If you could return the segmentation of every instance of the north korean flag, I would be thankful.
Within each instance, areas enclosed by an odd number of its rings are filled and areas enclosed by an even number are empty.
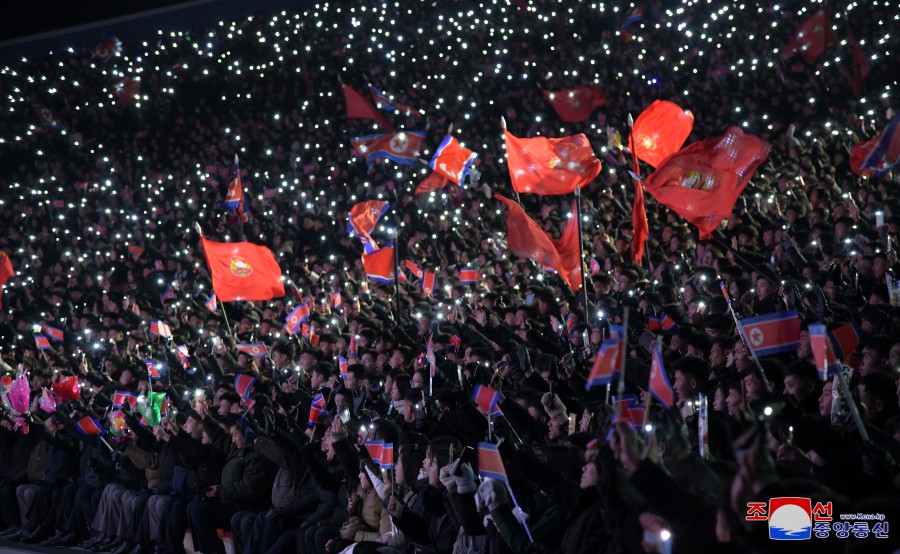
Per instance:
[[[480,442],[478,446],[478,472],[480,477],[504,481],[508,479],[503,462],[498,449],[497,445],[485,442]]]
[[[478,280],[478,268],[474,267],[469,267],[460,269],[459,274],[459,280],[461,284],[472,285],[477,284]]]
[[[796,309],[791,311],[775,313],[739,320],[745,335],[756,356],[759,357],[794,351],[799,347],[801,322]]]
[[[259,342],[255,343],[240,343],[236,345],[237,350],[246,354],[254,358],[264,357],[268,356],[268,351],[265,343]]]

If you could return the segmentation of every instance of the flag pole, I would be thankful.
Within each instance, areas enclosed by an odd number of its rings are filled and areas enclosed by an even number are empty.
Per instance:
[[[394,254],[395,274],[394,279],[395,295],[396,323],[400,325],[400,286],[399,277],[400,273],[399,260],[399,214],[395,207],[395,213],[396,219],[394,227]]]
[[[625,376],[626,362],[628,355],[628,331],[630,311],[630,307],[626,306],[624,309],[622,321],[623,333],[621,343],[622,353],[622,357],[617,392],[617,396],[620,401],[625,393]],[[618,417],[617,415],[617,420],[622,420]]]
[[[590,318],[589,309],[587,287],[586,285],[588,272],[585,271],[584,249],[582,221],[581,194],[580,187],[576,184],[574,191],[578,234],[579,258],[579,267],[581,271],[582,281],[581,287],[582,291],[582,297],[585,319],[586,324]]]
[[[243,185],[241,182],[241,192],[242,198],[239,206],[237,215],[239,227],[239,232],[240,240],[242,241],[246,240],[244,235],[243,220],[244,203],[243,200]],[[236,168],[236,178],[240,180],[240,176],[239,161],[238,154],[234,154],[234,161]]]
[[[767,392],[772,392],[772,389],[764,371],[751,345],[744,332],[744,329],[733,308],[731,299],[726,287],[724,281],[720,281],[720,288],[728,304],[729,310],[735,323],[741,339],[745,346],[750,352]]]

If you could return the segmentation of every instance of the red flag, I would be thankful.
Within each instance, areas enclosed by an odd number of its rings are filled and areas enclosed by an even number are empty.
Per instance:
[[[853,72],[852,93],[854,97],[859,97],[861,93],[863,82],[871,71],[871,65],[868,58],[862,50],[858,42],[852,29],[848,25],[848,39],[851,49],[853,65]]]
[[[244,373],[240,373],[235,376],[234,384],[235,390],[242,398],[248,398],[252,392],[256,381],[256,377]]]
[[[479,476],[483,478],[489,478],[502,481],[506,481],[508,477],[501,457],[497,445],[480,441],[478,448],[478,466]]]
[[[863,168],[862,165],[878,142],[879,137],[877,136],[869,140],[855,144],[851,149],[849,163],[851,170],[856,174],[860,176],[866,176],[874,173],[876,169],[870,168]]]
[[[380,283],[389,284],[393,284],[395,280],[395,257],[393,244],[389,244],[370,254],[364,252],[362,256],[362,261],[364,269],[369,279]]]
[[[555,195],[573,193],[576,187],[583,187],[595,178],[601,170],[601,162],[595,156],[587,137],[580,133],[576,135],[553,139],[543,137],[519,138],[504,130],[504,134],[510,175],[514,190],[521,193],[530,193],[542,195]]]
[[[449,181],[447,177],[437,172],[431,172],[427,177],[420,182],[415,191],[416,195],[435,191],[445,188]]]
[[[667,157],[681,149],[693,128],[694,117],[691,111],[684,110],[674,103],[667,101],[656,100],[640,114],[634,123],[632,131],[632,150],[635,156],[655,168]]]
[[[812,65],[821,55],[827,47],[837,43],[837,34],[832,28],[831,19],[824,9],[815,13],[800,26],[786,48],[786,53],[799,53],[806,63]]]
[[[11,261],[6,253],[0,250],[0,289],[4,287],[8,280],[13,277],[15,273],[12,266]],[[2,306],[2,290],[0,290],[0,308]]]
[[[560,118],[566,122],[582,122],[588,119],[595,108],[605,105],[608,101],[606,96],[600,91],[587,86],[578,86],[573,88],[556,91],[541,90]]]
[[[632,243],[632,261],[640,265],[646,241],[649,236],[649,226],[646,214],[644,202],[643,185],[639,182],[635,182],[635,195],[633,204],[632,221],[633,230]]]
[[[348,214],[348,230],[352,236],[359,237],[369,237],[376,224],[389,208],[389,203],[386,201],[368,200],[354,204]]]
[[[675,397],[673,388],[665,371],[662,354],[659,347],[659,342],[654,342],[652,349],[652,362],[648,387],[648,391],[663,405],[667,408],[671,408],[675,403]]]
[[[778,312],[739,320],[740,325],[756,356],[760,357],[794,351],[798,348],[800,341],[801,322],[796,309],[785,312]]]
[[[495,198],[508,206],[507,224],[508,228],[507,239],[510,250],[521,258],[530,259],[545,267],[549,267],[557,272],[574,292],[579,290],[582,284],[582,278],[578,244],[578,220],[574,215],[570,218],[566,228],[558,241],[552,240],[535,221],[528,216],[517,203],[496,193]]]
[[[462,146],[453,136],[447,135],[439,146],[429,164],[429,167],[458,185],[463,186],[466,177],[478,156],[478,155],[471,150]]]
[[[206,259],[212,275],[213,288],[220,302],[267,300],[285,295],[281,270],[272,252],[268,248],[247,242],[221,243],[201,238]]]
[[[724,136],[696,142],[667,158],[644,182],[645,189],[659,201],[699,228],[701,239],[707,239],[723,220],[730,215],[737,198],[749,181],[756,169],[767,157],[770,149],[769,143],[757,137],[745,134],[738,127],[731,127]]]
[[[85,416],[75,422],[76,429],[81,433],[85,435],[102,435],[106,434],[106,430],[97,420],[90,416]]]
[[[131,104],[140,91],[141,85],[141,81],[140,77],[124,77],[115,83],[112,87],[112,92],[120,104],[127,106]]]
[[[346,104],[346,118],[370,119],[375,121],[389,132],[394,132],[395,129],[383,114],[369,103],[364,96],[354,90],[343,83],[342,86],[343,92]]]

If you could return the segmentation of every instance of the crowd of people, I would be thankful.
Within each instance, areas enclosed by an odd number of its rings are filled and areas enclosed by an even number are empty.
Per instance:
[[[851,170],[850,147],[877,134],[892,115],[900,35],[889,3],[856,4],[831,14],[841,38],[854,31],[873,66],[856,96],[849,40],[839,40],[812,66],[784,51],[796,28],[820,6],[806,1],[748,6],[654,0],[627,8],[587,2],[386,3],[357,0],[161,33],[156,44],[108,41],[2,68],[0,245],[14,271],[3,289],[0,331],[3,407],[0,434],[0,539],[101,552],[224,552],[227,535],[238,553],[687,552],[896,551],[900,518],[900,315],[894,245],[900,236],[900,198],[893,173],[858,175]],[[771,152],[711,241],[648,195],[649,234],[644,258],[632,261],[632,180],[626,121],[660,97],[695,113],[690,143],[738,127],[771,143]],[[581,192],[586,298],[554,273],[507,250],[505,210],[492,194],[510,195],[500,118],[516,136],[587,134],[604,168]],[[350,137],[380,132],[373,122],[345,117],[340,81],[362,92],[369,82],[423,113],[384,112],[397,128],[425,131],[427,160],[449,129],[480,157],[464,186],[414,194],[428,168],[364,162],[350,151]],[[272,248],[285,277],[286,296],[262,302],[216,302],[196,226],[211,240],[252,242]],[[381,244],[393,239],[400,260],[436,273],[433,292],[412,273],[399,285],[369,281],[361,263],[362,245],[346,229],[349,208],[366,199],[388,200],[391,206],[372,235]],[[792,310],[802,319],[798,348],[758,360],[738,329],[739,319]],[[774,541],[752,506],[783,497],[807,498],[817,519],[808,542]],[[809,330],[818,322],[858,335],[844,358],[847,390],[835,376],[820,380]],[[608,100],[585,123],[562,123],[541,91],[586,84],[601,90]],[[609,334],[624,322],[627,350],[620,384],[589,387],[589,374]],[[559,236],[574,199],[524,194],[524,210],[552,236]],[[658,338],[676,402],[668,409],[648,395],[652,353]],[[229,183],[240,170],[247,199],[246,222],[221,208]],[[287,332],[286,315],[304,302],[312,312],[302,331]],[[27,409],[10,399],[25,378]],[[874,514],[880,518],[846,523],[839,514]],[[477,283],[459,281],[462,268],[477,268]],[[503,467],[486,467],[493,443]],[[472,398],[495,391],[496,403]]]

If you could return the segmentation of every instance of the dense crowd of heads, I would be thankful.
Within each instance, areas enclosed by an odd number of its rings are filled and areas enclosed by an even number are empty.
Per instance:
[[[643,2],[638,20],[622,26],[635,11],[598,2],[388,3],[350,1],[160,33],[157,41],[121,43],[107,61],[90,44],[0,69],[0,216],[0,245],[16,271],[3,288],[0,332],[4,386],[26,374],[32,398],[26,414],[5,401],[0,467],[2,489],[45,484],[52,516],[43,522],[28,515],[30,501],[0,515],[14,538],[54,535],[60,545],[92,537],[94,549],[180,549],[175,535],[189,524],[203,553],[222,548],[207,527],[230,529],[246,551],[338,552],[354,543],[406,552],[557,551],[774,551],[786,544],[768,539],[766,524],[747,520],[748,504],[791,495],[834,504],[835,511],[883,513],[895,524],[900,453],[900,290],[894,245],[900,236],[900,201],[894,174],[859,176],[851,170],[850,147],[877,134],[893,114],[897,72],[896,10],[886,3],[853,4],[831,15],[840,40],[811,66],[784,50],[796,28],[821,6],[804,2],[777,5]],[[633,189],[627,121],[657,99],[671,100],[695,115],[690,144],[736,126],[771,143],[770,152],[711,241],[648,195],[649,240],[641,262],[631,261]],[[511,195],[500,118],[516,136],[586,134],[604,167],[580,196],[588,305],[557,276],[507,250],[505,211],[492,194]],[[354,158],[350,138],[382,131],[370,121],[345,118],[341,82],[363,92],[370,83],[423,114],[386,113],[396,128],[426,132],[422,159],[430,159],[447,130],[480,156],[465,186],[413,194],[430,170]],[[208,239],[266,244],[275,254],[287,282],[285,298],[206,305],[213,292],[196,225]],[[398,287],[366,281],[359,242],[346,229],[349,208],[368,198],[391,202],[372,236],[380,243],[394,239],[400,259],[437,273],[432,295],[412,276]],[[756,361],[736,329],[736,319],[796,309],[802,322],[799,349]],[[835,379],[819,380],[808,327],[819,322],[857,332],[856,353],[846,353],[852,405]],[[585,387],[600,345],[628,314],[624,387]],[[609,100],[584,123],[562,123],[541,92],[586,84],[601,90]],[[524,210],[552,236],[559,236],[572,210],[573,196],[521,196]],[[659,337],[677,402],[676,408],[647,407],[652,346]],[[476,486],[478,442],[499,443],[511,489],[487,479]],[[62,499],[81,487],[109,499],[79,527]],[[895,549],[898,539],[844,539],[833,527],[827,539],[810,539],[821,549]],[[235,172],[242,171],[248,218],[243,224],[220,207]],[[853,95],[852,29],[873,66],[859,95]],[[184,517],[150,524],[154,495],[171,493]],[[380,472],[363,440],[395,444],[395,469]],[[479,413],[471,398],[478,384],[500,391],[499,414]],[[22,471],[40,445],[60,451],[43,476]],[[303,335],[285,332],[285,316],[304,301],[313,310]],[[107,525],[117,501],[136,514],[131,530]],[[610,404],[617,391],[632,395],[633,427]],[[150,473],[182,468],[192,482],[162,486]],[[86,415],[111,431],[104,439],[75,430]],[[146,407],[161,392],[168,415],[154,426]],[[103,473],[80,459],[116,460],[123,471]],[[117,390],[141,398],[134,408],[115,406]],[[459,269],[477,267],[478,284],[460,283]],[[212,505],[231,507],[225,522],[211,523]],[[64,333],[39,350],[34,335],[48,336],[48,327]],[[114,485],[145,503],[129,503],[104,490]],[[327,515],[297,501],[311,497],[332,508]],[[263,514],[244,529],[235,513]],[[528,513],[528,536],[509,495]],[[709,398],[708,422],[698,414],[699,398]],[[237,345],[265,343],[263,357]],[[865,441],[850,407],[860,409]],[[240,376],[256,379],[245,392]]]

